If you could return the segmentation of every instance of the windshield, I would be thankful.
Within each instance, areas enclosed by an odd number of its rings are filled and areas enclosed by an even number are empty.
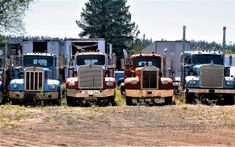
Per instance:
[[[192,63],[195,64],[209,64],[213,62],[215,64],[223,65],[223,61],[221,55],[193,55],[192,58]]]
[[[187,64],[191,64],[191,56],[189,55],[184,55],[184,63]]]
[[[152,65],[156,67],[160,68],[161,62],[160,58],[153,58],[139,57],[140,58],[136,58],[134,62],[136,63],[134,63],[136,67],[151,66]]]
[[[87,65],[91,64],[98,65],[105,65],[105,56],[103,55],[80,55],[82,56],[77,56],[77,65]]]
[[[23,63],[24,66],[27,67],[35,65],[35,66],[46,67],[52,67],[53,65],[53,57],[51,56],[24,56]]]

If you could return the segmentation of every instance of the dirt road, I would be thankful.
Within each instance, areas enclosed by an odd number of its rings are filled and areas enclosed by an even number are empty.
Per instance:
[[[219,106],[191,105],[160,106],[150,107],[139,106],[135,107],[120,106],[116,107],[91,107],[85,108],[60,106],[62,107],[24,107],[8,105],[4,106],[0,106],[0,146],[82,146],[86,145],[93,146],[97,145],[101,146],[110,145],[145,145],[143,146],[158,145],[162,146],[171,145],[213,145],[226,146],[228,145],[235,146],[235,106]]]

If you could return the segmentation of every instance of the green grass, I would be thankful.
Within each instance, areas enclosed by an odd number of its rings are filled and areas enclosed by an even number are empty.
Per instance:
[[[16,105],[12,105],[6,104],[8,105],[0,105],[0,110],[25,110],[26,108],[27,107]]]
[[[185,104],[185,100],[184,96],[180,95],[174,95],[176,96],[172,96],[174,97],[174,101],[176,105],[180,105]]]
[[[16,123],[27,118],[30,116],[30,113],[25,111],[26,108],[21,106],[9,105],[3,105],[5,106],[0,106],[0,128],[6,128],[13,129],[18,128],[21,126]]]
[[[20,126],[14,123],[7,123],[9,122],[5,123],[2,127],[2,128],[15,129],[20,127]],[[0,127],[1,129],[1,125]]]
[[[117,106],[121,106],[125,105],[126,101],[125,103],[125,97],[123,96],[118,88],[116,88],[116,95],[115,100],[117,104]]]

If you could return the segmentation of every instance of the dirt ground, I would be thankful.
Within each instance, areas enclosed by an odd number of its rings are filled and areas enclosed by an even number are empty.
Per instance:
[[[120,146],[126,145],[135,146],[156,146],[176,145],[185,146],[198,145],[207,146],[211,145],[222,146],[235,146],[235,105],[231,106],[217,106],[191,105],[181,104],[183,105],[161,106],[147,107],[141,106],[92,107],[85,108],[64,106],[56,107],[25,107],[8,105],[0,106],[0,146],[41,146],[45,147],[50,146]]]

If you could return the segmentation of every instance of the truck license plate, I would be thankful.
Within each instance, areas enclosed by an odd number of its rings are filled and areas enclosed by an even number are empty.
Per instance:
[[[85,90],[87,91],[83,91],[81,92],[89,95],[91,95],[98,94],[99,92],[99,90]]]

